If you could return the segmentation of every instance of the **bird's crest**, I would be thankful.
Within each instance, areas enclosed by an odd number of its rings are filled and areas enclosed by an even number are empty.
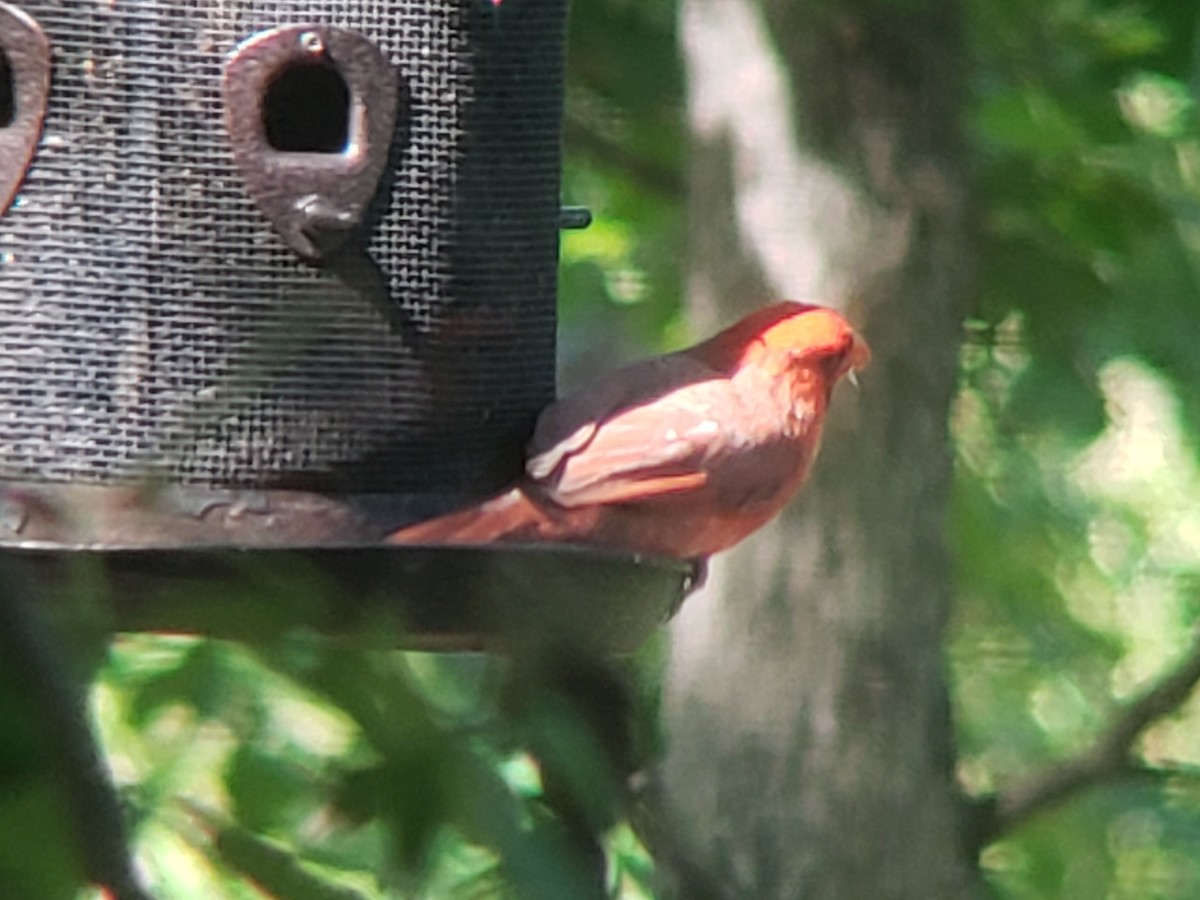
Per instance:
[[[825,307],[793,301],[786,301],[768,306],[746,317],[706,343],[723,366],[732,368],[754,359],[765,352],[795,350],[810,358],[817,358],[840,353],[846,353],[847,368],[855,370],[865,367],[870,357],[866,343],[837,311]]]

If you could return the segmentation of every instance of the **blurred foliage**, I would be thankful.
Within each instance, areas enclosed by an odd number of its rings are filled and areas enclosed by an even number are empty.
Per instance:
[[[957,560],[959,603],[946,648],[959,728],[959,778],[969,792],[984,795],[1090,745],[1118,702],[1136,692],[1188,647],[1200,608],[1200,363],[1195,322],[1200,314],[1200,5],[1172,0],[968,0],[973,99],[966,123],[972,153],[978,277],[954,417],[958,479],[948,531]],[[95,677],[92,702],[116,779],[137,813],[133,825],[140,862],[160,898],[587,897],[651,898],[653,861],[631,824],[636,812],[622,786],[652,748],[659,645],[631,665],[529,673],[498,659],[350,650],[299,632],[263,647],[151,635],[120,637]],[[682,79],[671,0],[594,0],[574,5],[570,44],[564,199],[592,208],[595,225],[562,238],[562,378],[568,386],[588,371],[684,342],[685,152]],[[1158,775],[1088,793],[986,848],[981,861],[998,897],[1185,898],[1200,896],[1200,705],[1193,702],[1146,734],[1137,753]],[[72,896],[79,866],[34,706],[5,673],[0,684],[0,874],[5,890],[33,900]]]
[[[560,375],[567,389],[585,374],[689,342],[681,301],[685,243],[684,103],[682,65],[674,34],[675,4],[672,0],[607,0],[603,2],[573,4],[568,45],[568,76],[564,132],[564,200],[590,208],[596,219],[587,230],[563,234],[560,286]]]
[[[959,604],[948,650],[959,719],[960,776],[966,788],[984,794],[1090,746],[1119,703],[1149,683],[1191,645],[1200,597],[1200,472],[1195,449],[1200,423],[1200,358],[1194,350],[1200,256],[1200,121],[1197,117],[1199,6],[1163,0],[1133,3],[1086,0],[996,3],[974,0],[970,5],[976,88],[970,118],[978,215],[978,299],[963,353],[962,388],[954,415],[958,471],[950,531],[958,564]],[[1200,708],[1194,702],[1143,737],[1137,752],[1162,777],[1104,787],[1030,823],[987,849],[982,862],[1000,897],[1186,898],[1200,895],[1200,794],[1191,782],[1200,763]]]
[[[497,658],[346,649],[316,635],[297,634],[259,648],[196,638],[128,635],[117,640],[94,695],[94,707],[113,769],[138,810],[138,851],[156,898],[267,897],[322,900],[402,896],[439,898],[648,896],[649,859],[624,822],[611,743],[613,721],[588,717],[625,697],[623,674],[604,663],[573,658],[570,667],[537,666],[532,672]]]

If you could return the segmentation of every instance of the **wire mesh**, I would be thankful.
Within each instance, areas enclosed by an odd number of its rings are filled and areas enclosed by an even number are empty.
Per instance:
[[[350,491],[448,493],[486,490],[512,476],[532,417],[552,396],[564,0],[223,0],[31,0],[20,7],[36,18],[54,46],[53,80],[41,144],[20,192],[0,225],[0,479],[109,484],[157,478],[186,484],[333,488]],[[221,93],[223,62],[238,42],[263,29],[309,22],[355,29],[374,41],[399,73],[402,103],[388,169],[370,213],[360,264],[350,270],[305,263],[289,250],[252,202],[231,157]]]

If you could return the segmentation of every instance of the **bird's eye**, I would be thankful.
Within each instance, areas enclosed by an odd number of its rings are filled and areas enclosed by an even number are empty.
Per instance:
[[[847,366],[847,361],[850,350],[848,346],[826,355],[821,359],[819,364],[826,377],[831,380],[835,380],[843,373]]]

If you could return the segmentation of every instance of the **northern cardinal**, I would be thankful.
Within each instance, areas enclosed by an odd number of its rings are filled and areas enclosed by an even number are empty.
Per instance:
[[[524,478],[507,491],[480,504],[400,529],[388,539],[403,544],[484,544],[492,542],[570,542],[697,561],[737,543],[773,518],[801,488],[818,450],[822,426],[834,385],[842,376],[866,366],[871,356],[867,344],[836,311],[813,305],[785,301],[756,311],[716,336],[692,348],[617,370],[578,394],[553,403],[541,413],[529,449]]]

